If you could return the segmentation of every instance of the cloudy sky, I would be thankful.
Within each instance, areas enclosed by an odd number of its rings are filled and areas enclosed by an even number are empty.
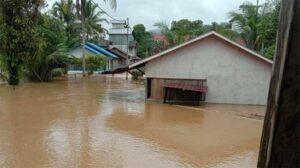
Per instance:
[[[184,18],[192,20],[200,19],[206,23],[210,23],[214,21],[220,22],[224,21],[228,21],[228,12],[238,9],[239,5],[246,1],[256,3],[256,0],[117,0],[117,8],[115,11],[110,9],[109,4],[104,4],[102,0],[93,0],[102,8],[108,13],[117,19],[125,19],[129,17],[131,26],[137,24],[141,23],[145,25],[149,29],[154,29],[153,25],[155,22],[162,21],[169,23],[174,20],[178,20]],[[47,0],[50,7],[57,0]],[[266,0],[260,0],[260,3],[264,2]]]

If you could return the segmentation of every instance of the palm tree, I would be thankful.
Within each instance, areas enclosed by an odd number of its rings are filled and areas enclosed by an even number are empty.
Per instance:
[[[76,0],[76,5],[77,15],[80,19],[81,17],[82,34],[82,44],[85,44],[86,39],[85,35],[86,27],[85,29],[86,22],[85,24],[86,14],[85,8],[86,6],[86,0]],[[83,54],[82,62],[83,72],[83,76],[85,76],[86,63],[85,62],[85,49],[83,45],[82,50],[82,56]],[[103,0],[105,3],[109,1],[110,2],[110,6],[114,9],[116,9],[117,5],[116,0]],[[92,4],[93,3],[95,2],[91,0]],[[97,8],[97,5],[96,6]]]
[[[84,7],[85,13],[85,28],[87,36],[88,41],[89,39],[89,37],[95,37],[100,35],[103,33],[107,32],[107,30],[102,27],[101,23],[106,22],[104,23],[109,23],[107,19],[101,17],[106,12],[101,11],[97,11],[97,5],[92,2],[94,1],[90,0],[85,4],[85,9]]]
[[[59,2],[55,2],[52,8],[52,9],[51,13],[56,17],[63,21],[66,25],[66,28],[67,32],[72,33],[73,33],[75,28],[74,27],[74,22],[76,19],[76,13],[75,15],[76,10],[75,5],[73,2],[73,0],[62,0]]]
[[[86,0],[76,0],[76,5],[77,15],[79,16],[82,11],[82,7],[81,9],[82,4],[86,4]],[[112,9],[116,9],[117,5],[117,1],[115,0],[104,0],[102,1],[106,3],[109,2]]]
[[[240,6],[240,8],[241,12],[230,12],[231,21],[236,25],[239,33],[241,37],[245,42],[247,47],[256,51],[259,51],[261,40],[261,36],[260,38],[258,31],[260,30],[258,29],[262,15],[258,12],[258,8],[261,6],[250,4],[252,3],[244,3],[244,4]]]

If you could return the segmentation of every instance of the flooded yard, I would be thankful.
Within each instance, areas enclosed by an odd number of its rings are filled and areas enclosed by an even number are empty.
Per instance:
[[[69,168],[78,167],[83,168],[87,167],[138,168],[146,168],[207,167],[240,167],[247,168],[256,167],[262,126],[262,119],[252,119],[232,114],[227,112],[217,111],[220,107],[215,108],[211,105],[205,108],[192,108],[144,101],[144,88],[142,84],[131,82],[120,78],[98,77],[84,79],[70,77],[69,81],[61,81],[50,83],[26,83],[19,86],[14,89],[4,84],[0,84],[0,167],[25,168],[46,167]]]

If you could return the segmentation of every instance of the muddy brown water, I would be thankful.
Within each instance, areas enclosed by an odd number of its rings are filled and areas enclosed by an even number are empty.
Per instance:
[[[60,168],[111,167],[116,168],[123,167],[127,168],[208,167],[256,167],[260,137],[262,128],[262,121],[231,115],[226,113],[176,106],[144,101],[144,89],[143,85],[118,78],[100,77],[94,77],[83,80],[70,77],[69,80],[50,83],[28,83],[22,84],[14,89],[4,84],[0,84],[0,167],[17,168],[54,167]]]

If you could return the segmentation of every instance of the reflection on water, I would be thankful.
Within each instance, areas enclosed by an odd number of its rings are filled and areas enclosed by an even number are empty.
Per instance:
[[[63,81],[44,84],[23,84],[13,89],[6,85],[0,85],[0,167],[63,167],[166,167],[255,167],[262,123],[261,121],[249,119],[218,113],[156,103],[144,101],[144,89],[142,85],[120,79],[105,77],[94,77],[83,80],[71,78],[67,81]]]

